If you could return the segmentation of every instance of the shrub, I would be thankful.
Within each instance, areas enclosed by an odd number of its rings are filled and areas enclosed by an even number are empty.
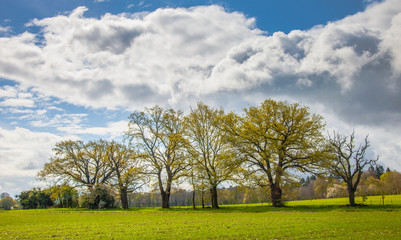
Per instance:
[[[89,192],[81,196],[80,201],[80,206],[83,207],[91,209],[109,208],[113,208],[114,206],[115,200],[114,196],[115,196],[114,192],[107,186],[103,184],[98,184],[93,187],[94,188],[89,189]]]

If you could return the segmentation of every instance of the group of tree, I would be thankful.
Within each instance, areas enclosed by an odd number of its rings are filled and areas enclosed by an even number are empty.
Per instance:
[[[109,187],[103,184],[97,184],[92,188],[80,195],[76,187],[63,184],[65,185],[56,185],[45,189],[35,188],[20,193],[17,197],[19,204],[25,209],[47,208],[52,207],[62,208],[81,207],[93,209],[102,208],[110,208],[115,207],[115,195],[113,190]]]
[[[57,143],[54,149],[55,154],[37,175],[43,179],[50,179],[56,182],[61,182],[65,185],[70,185],[76,187],[86,187],[89,195],[95,187],[99,185],[106,185],[118,189],[123,208],[128,208],[127,199],[127,193],[138,189],[146,180],[142,177],[142,173],[139,169],[139,156],[134,150],[123,144],[113,141],[109,142],[104,140],[92,141],[85,143],[81,141],[73,141],[70,140]]]
[[[11,196],[8,195],[0,199],[0,209],[9,210],[13,209],[13,208],[18,206],[17,203]]]
[[[26,209],[46,208],[51,207],[62,207],[60,208],[77,207],[78,205],[78,199],[79,193],[73,186],[65,185],[55,185],[49,188],[43,189],[35,188],[21,192],[20,194],[16,196],[20,206]]]
[[[328,175],[336,176],[346,183],[351,206],[355,204],[354,197],[363,172],[366,167],[375,164],[379,158],[368,159],[369,142],[367,136],[362,144],[357,144],[354,132],[348,136],[335,133],[324,137],[325,125],[320,115],[311,113],[309,107],[269,99],[256,106],[247,107],[241,115],[234,112],[225,113],[223,109],[215,109],[200,102],[186,115],[173,109],[164,109],[158,106],[134,112],[129,116],[129,124],[125,144],[112,141],[99,140],[86,143],[79,141],[63,141],[56,144],[54,155],[38,174],[41,179],[48,179],[78,187],[85,187],[89,193],[96,186],[101,184],[117,190],[123,208],[128,208],[128,195],[146,184],[148,189],[158,188],[161,199],[161,207],[168,208],[173,187],[186,181],[192,188],[192,203],[195,208],[196,193],[200,193],[203,202],[207,190],[212,208],[219,208],[218,187],[227,184],[235,183],[240,186],[260,187],[268,191],[273,207],[283,206],[283,187],[294,179],[296,172],[312,174],[319,176]]]

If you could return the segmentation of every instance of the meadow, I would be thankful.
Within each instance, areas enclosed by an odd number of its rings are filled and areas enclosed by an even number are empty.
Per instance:
[[[401,195],[385,196],[385,205],[382,204],[380,196],[367,198],[367,206],[350,208],[343,205],[347,203],[347,199],[330,199],[287,202],[287,207],[281,208],[274,208],[265,203],[261,204],[235,205],[223,206],[219,209],[194,209],[187,207],[174,207],[170,209],[152,208],[132,208],[128,210],[51,209],[0,211],[0,239],[165,239],[401,239]]]

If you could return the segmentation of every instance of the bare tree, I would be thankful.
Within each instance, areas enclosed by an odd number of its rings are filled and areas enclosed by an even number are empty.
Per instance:
[[[347,189],[349,197],[349,206],[355,206],[355,194],[363,172],[364,168],[369,165],[375,165],[379,158],[378,156],[376,159],[370,159],[366,156],[368,152],[370,145],[368,140],[368,136],[365,137],[364,142],[357,146],[355,138],[355,133],[353,132],[350,136],[346,136],[339,133],[334,132],[333,136],[329,136],[329,140],[330,144],[333,154],[332,160],[328,164],[328,171],[332,174],[341,178],[347,185]]]
[[[158,106],[148,109],[146,107],[144,112],[136,111],[130,115],[129,129],[127,133],[133,143],[138,145],[138,149],[141,149],[144,157],[147,173],[156,177],[162,199],[162,208],[169,208],[169,200],[173,181],[177,180],[181,175],[186,167],[184,146],[186,141],[183,137],[183,128],[182,121],[183,115],[181,111],[175,111],[172,109],[164,110]]]

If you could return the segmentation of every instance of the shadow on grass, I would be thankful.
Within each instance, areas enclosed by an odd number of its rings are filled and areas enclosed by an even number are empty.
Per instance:
[[[357,206],[353,207],[336,205],[305,205],[289,206],[281,207],[263,206],[259,206],[235,205],[233,206],[225,205],[217,209],[202,209],[200,208],[195,210],[191,208],[183,208],[175,207],[168,209],[163,209],[159,208],[158,211],[178,211],[199,212],[222,213],[241,213],[239,212],[247,213],[270,212],[318,212],[341,211],[401,211],[401,205],[373,205]]]
[[[247,205],[222,205],[219,209],[203,208],[205,209],[199,208],[194,209],[191,207],[172,207],[165,209],[158,207],[138,207],[127,209],[79,209],[44,209],[44,211],[80,212],[113,212],[117,213],[121,212],[156,213],[175,213],[173,212],[182,213],[197,213],[195,212],[204,213],[247,213],[280,212],[320,212],[341,211],[350,212],[357,211],[355,212],[366,211],[401,211],[401,205],[369,205],[352,207],[341,205],[303,205],[289,206],[277,208],[272,206],[251,204],[253,205]]]

